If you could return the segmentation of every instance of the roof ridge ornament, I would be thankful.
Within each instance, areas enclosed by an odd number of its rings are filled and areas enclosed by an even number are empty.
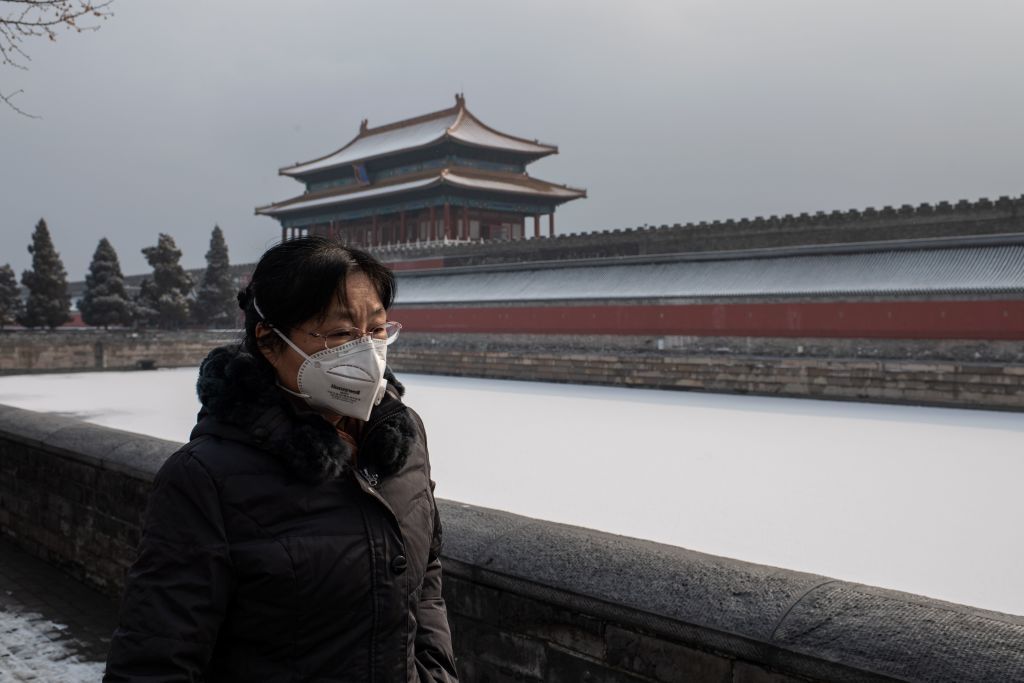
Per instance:
[[[369,127],[368,124],[368,118],[364,118],[361,122],[359,131],[361,135],[367,133]]]
[[[455,95],[456,108],[465,108],[465,98],[464,93],[458,91]]]

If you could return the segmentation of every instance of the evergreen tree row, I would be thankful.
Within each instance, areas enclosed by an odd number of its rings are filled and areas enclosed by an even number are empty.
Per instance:
[[[115,248],[106,238],[101,239],[93,256],[86,279],[84,295],[77,302],[85,324],[96,326],[129,326],[174,329],[192,324],[215,327],[230,327],[236,324],[238,314],[226,243],[220,227],[215,225],[206,257],[207,266],[198,289],[180,264],[181,252],[170,235],[160,234],[156,245],[141,250],[153,270],[152,276],[143,280],[138,295],[129,297]],[[26,327],[58,327],[69,320],[70,298],[64,266],[54,246],[45,220],[41,219],[34,230],[29,251],[32,255],[32,268],[22,274],[21,282],[29,292],[24,301],[13,270],[8,263],[0,267],[0,328],[15,322]]]

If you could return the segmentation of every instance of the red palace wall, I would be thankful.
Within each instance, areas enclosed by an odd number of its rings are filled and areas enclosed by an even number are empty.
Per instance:
[[[395,305],[390,314],[410,331],[431,332],[627,335],[785,337],[1024,340],[1024,300],[999,300],[967,301],[820,302],[708,304],[659,304],[523,305],[436,307]]]

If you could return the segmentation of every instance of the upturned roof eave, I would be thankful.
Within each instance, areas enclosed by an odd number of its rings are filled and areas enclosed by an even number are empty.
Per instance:
[[[352,146],[356,142],[364,136],[360,133],[340,148],[334,151],[317,158],[303,162],[298,162],[289,166],[281,167],[277,170],[279,175],[288,177],[299,178],[308,173],[312,173],[319,169],[315,169],[304,172],[289,172],[290,170],[309,165],[327,159],[340,153]]]
[[[371,196],[359,197],[360,191],[335,191],[335,196],[329,192],[316,196],[301,195],[255,209],[255,214],[275,217],[284,213],[325,208],[344,203],[351,203],[388,197],[405,191],[418,192],[431,189],[443,185],[465,191],[527,196],[554,202],[559,204],[586,197],[586,190],[553,183],[524,175],[504,177],[500,174],[479,173],[472,169],[460,167],[454,167],[408,177],[400,177],[383,186],[361,186],[364,190],[396,188],[391,192],[384,191]],[[513,185],[522,180],[552,187],[564,192],[572,192],[575,196],[562,196],[547,194],[541,190],[524,185],[517,189],[489,188],[480,188],[462,184],[450,178],[448,173],[493,182],[501,182]],[[329,200],[333,198],[335,202],[327,201],[314,207],[291,208],[295,205],[309,201]],[[414,182],[431,179],[434,175],[432,182],[412,188],[402,188],[401,186]]]
[[[558,146],[544,145],[547,149],[542,152],[529,152],[478,144],[452,136],[450,133],[446,133],[443,138],[467,147],[479,149],[496,150],[529,158],[533,161],[558,153]]]
[[[456,188],[469,191],[484,192],[514,195],[527,195],[548,200],[555,200],[559,203],[563,203],[577,199],[586,198],[586,189],[574,188],[526,176],[528,180],[536,183],[540,183],[557,189],[561,191],[572,193],[576,196],[560,196],[547,194],[542,191],[524,187],[520,190],[489,188],[479,188],[461,184],[446,177],[444,183]]]
[[[538,158],[552,154],[558,154],[558,146],[540,142],[537,139],[531,140],[499,131],[483,122],[464,106],[461,112],[462,115],[453,127],[457,126],[459,121],[465,117],[472,119],[476,124],[493,134],[521,143],[543,148],[542,152]],[[538,152],[529,152],[529,154],[533,154]]]
[[[293,206],[304,202],[326,200],[316,206],[302,207],[306,209],[322,208],[334,206],[339,203],[359,201],[360,191],[335,192],[335,196],[328,192],[318,196],[300,195],[268,205],[256,208],[256,215],[262,215],[275,216],[284,212],[304,210]],[[358,190],[382,190],[374,195],[361,197],[365,200],[389,196],[405,191],[417,191],[431,188],[441,184],[442,180],[439,175],[432,179],[430,174],[419,174],[418,177],[405,177],[384,185],[372,186],[360,186]],[[412,188],[401,187],[421,180],[432,180],[431,182]]]
[[[373,128],[366,127],[365,118],[358,134],[342,147],[325,155],[303,162],[298,162],[289,166],[278,168],[279,175],[294,177],[300,177],[306,174],[334,167],[330,166],[321,169],[315,169],[305,172],[289,173],[289,170],[322,161],[340,153],[349,148],[359,140],[369,136],[388,132],[399,128],[426,122],[434,119],[452,115],[457,113],[462,101],[457,99],[456,105],[408,119],[401,120]],[[352,162],[345,162],[336,166],[347,165]]]

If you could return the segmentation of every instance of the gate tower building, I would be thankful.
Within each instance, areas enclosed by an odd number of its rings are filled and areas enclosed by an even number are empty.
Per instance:
[[[558,152],[557,147],[505,134],[486,126],[466,108],[464,95],[458,94],[451,108],[373,128],[363,119],[357,136],[339,150],[317,159],[279,169],[280,174],[300,180],[307,189],[299,196],[256,209],[257,214],[273,217],[282,223],[282,240],[308,234],[326,236],[359,247],[387,247],[409,243],[440,243],[524,239],[527,235],[526,218],[532,218],[533,238],[541,237],[541,216],[548,216],[548,236],[554,236],[554,213],[557,205],[586,196],[586,191],[533,178],[525,172],[529,163]]]

